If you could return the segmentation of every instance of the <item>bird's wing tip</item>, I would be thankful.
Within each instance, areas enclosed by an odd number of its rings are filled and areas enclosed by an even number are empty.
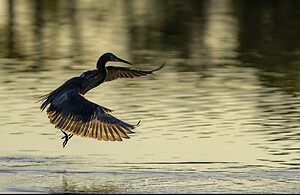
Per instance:
[[[139,120],[137,124],[133,125],[134,127],[135,128],[139,126],[141,122],[141,120]]]
[[[164,61],[164,63],[155,69],[154,68],[153,72],[157,71],[161,69],[165,66],[166,63]]]

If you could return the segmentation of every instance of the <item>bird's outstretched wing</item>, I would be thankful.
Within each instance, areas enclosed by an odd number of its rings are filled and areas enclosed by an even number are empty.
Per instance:
[[[131,68],[125,67],[107,66],[106,68],[108,72],[107,73],[106,79],[103,81],[111,81],[120,78],[131,78],[148,75],[148,74],[152,74],[152,73],[161,69],[164,67],[165,63],[162,64],[162,65],[154,69],[150,70],[142,70]]]
[[[84,137],[89,137],[100,140],[111,141],[122,141],[122,138],[128,139],[130,137],[126,134],[134,133],[131,130],[135,128],[135,126],[122,121],[116,118],[109,114],[107,109],[89,101],[79,94],[79,89],[72,89],[54,98],[47,110],[48,115],[50,122],[54,124],[56,128],[60,129],[67,132]]]

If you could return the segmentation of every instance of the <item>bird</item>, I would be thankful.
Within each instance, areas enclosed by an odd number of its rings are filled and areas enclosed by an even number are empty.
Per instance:
[[[115,54],[108,52],[99,57],[96,64],[96,69],[84,72],[78,76],[73,77],[67,80],[57,88],[48,94],[41,96],[39,101],[41,102],[40,109],[42,111],[46,110],[50,123],[54,124],[56,128],[60,129],[64,136],[60,139],[64,139],[63,144],[63,149],[67,144],[74,134],[75,135],[107,141],[120,141],[130,138],[128,134],[132,134],[134,129],[140,124],[140,120],[137,124],[133,125],[123,121],[117,118],[112,115],[112,110],[103,106],[97,104],[86,99],[84,96],[87,92],[105,82],[111,81],[120,78],[131,78],[149,75],[161,69],[165,66],[165,63],[154,69],[150,70],[143,70],[130,67],[116,66],[106,66],[108,61],[125,63],[132,66],[132,63],[118,57]]]

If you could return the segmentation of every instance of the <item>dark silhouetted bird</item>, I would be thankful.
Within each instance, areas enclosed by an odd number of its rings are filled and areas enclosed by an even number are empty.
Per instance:
[[[48,94],[41,97],[42,104],[40,108],[43,111],[48,105],[50,106],[46,110],[51,123],[53,124],[64,133],[64,138],[63,146],[64,148],[68,141],[74,134],[84,137],[89,137],[100,140],[111,141],[122,141],[122,138],[128,139],[130,137],[127,135],[133,133],[133,129],[138,125],[131,125],[111,115],[112,110],[96,104],[84,98],[84,96],[88,91],[104,82],[113,80],[119,78],[130,78],[148,75],[163,68],[165,64],[163,64],[157,68],[152,70],[140,70],[126,67],[106,66],[107,61],[121,62],[132,65],[131,63],[120,58],[111,53],[105,53],[97,60],[97,69],[84,72],[78,77],[74,77],[68,80],[59,87]]]

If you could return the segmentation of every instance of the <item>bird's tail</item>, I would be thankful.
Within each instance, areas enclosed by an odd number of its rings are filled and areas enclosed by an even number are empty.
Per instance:
[[[38,103],[42,102],[42,103],[40,107],[41,110],[43,111],[47,106],[47,105],[51,103],[50,98],[49,98],[51,95],[51,93],[50,93],[37,97],[38,100],[35,102]]]
[[[50,93],[47,94],[39,96],[36,97],[37,100],[36,103],[42,102],[47,99]]]

